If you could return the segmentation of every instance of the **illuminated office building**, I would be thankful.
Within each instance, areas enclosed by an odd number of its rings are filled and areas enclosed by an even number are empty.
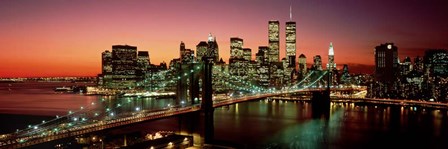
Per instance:
[[[292,67],[295,68],[296,64],[296,22],[292,21],[292,11],[290,6],[290,21],[286,22],[285,31],[286,31],[285,36],[286,34],[286,56],[288,63],[288,67]]]
[[[322,70],[322,60],[320,55],[317,55],[313,57],[314,64],[313,65],[313,70]]]
[[[247,69],[248,61],[245,61],[243,57],[244,54],[243,49],[243,39],[235,37],[231,38],[230,39],[230,49],[229,68],[229,73],[234,76],[239,76],[244,78],[247,77]]]
[[[256,68],[258,77],[257,81],[258,85],[262,86],[263,87],[268,87],[269,85],[269,68],[268,53],[269,47],[265,46],[261,46],[258,48],[258,52],[256,54]]]
[[[138,55],[137,64],[137,75],[141,77],[143,77],[146,73],[148,69],[148,68],[150,65],[149,52],[147,51],[138,51],[137,57]]]
[[[230,49],[230,58],[233,59],[242,59],[244,54],[243,53],[243,39],[236,37],[232,37],[234,38],[230,38],[230,44],[231,42]]]
[[[425,72],[429,72],[428,76],[448,76],[448,50],[444,49],[430,49],[426,51],[425,52],[424,58],[425,68],[428,70]]]
[[[303,54],[301,54],[298,59],[299,59],[299,71],[302,75],[303,77],[307,72],[306,56]]]
[[[268,27],[269,49],[268,53],[269,61],[272,62],[279,62],[279,21],[273,20],[274,21],[269,21]]]
[[[181,40],[180,47],[180,57],[179,55],[180,61],[183,61],[184,56],[185,58],[186,52],[185,43],[182,41]]]
[[[207,42],[203,41],[201,41],[196,47],[196,55],[197,61],[201,61],[203,56],[204,56],[207,50],[208,46]]]
[[[104,81],[103,86],[107,88],[120,88],[127,89],[132,88],[136,86],[137,78],[137,47],[133,46],[125,45],[113,45],[112,48],[112,60],[111,58],[112,66],[112,74],[110,75],[104,75]]]
[[[102,74],[104,75],[108,75],[112,74],[112,53],[109,51],[107,50],[102,53]]]
[[[212,54],[215,63],[218,63],[219,61],[219,50],[216,38],[215,36],[214,38],[210,32],[208,39],[208,50],[211,51],[211,56]]]
[[[390,83],[395,81],[398,69],[398,51],[397,53],[398,48],[392,43],[384,43],[386,44],[382,44],[379,46],[375,47],[375,79],[376,81],[385,82],[390,82]]]
[[[250,48],[243,48],[243,58],[247,61],[251,61],[252,60],[251,55],[252,53]]]

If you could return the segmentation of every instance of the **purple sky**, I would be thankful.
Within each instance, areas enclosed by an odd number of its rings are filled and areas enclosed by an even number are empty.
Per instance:
[[[289,20],[289,6],[292,5],[293,13],[293,20],[297,22],[297,55],[305,54],[310,64],[314,55],[320,54],[326,63],[329,42],[333,42],[335,50],[335,60],[338,65],[349,64],[351,72],[372,72],[371,67],[365,67],[374,63],[373,48],[381,43],[393,42],[399,47],[399,58],[421,56],[426,48],[448,48],[448,1],[444,0],[307,0],[300,1],[280,0],[186,0],[180,1],[162,0],[140,1],[118,1],[38,0],[2,0],[0,4],[0,41],[2,54],[0,56],[0,77],[59,76],[93,76],[101,72],[101,53],[116,44],[127,44],[137,46],[139,50],[150,51],[152,63],[168,62],[173,58],[178,58],[180,41],[184,41],[187,47],[195,50],[196,44],[206,39],[209,32],[217,36],[221,57],[227,62],[230,54],[229,46],[230,38],[237,36],[244,39],[244,47],[251,48],[254,56],[259,46],[267,45],[267,24],[269,20],[279,20],[281,24],[280,58],[284,57],[285,52],[284,23]]]

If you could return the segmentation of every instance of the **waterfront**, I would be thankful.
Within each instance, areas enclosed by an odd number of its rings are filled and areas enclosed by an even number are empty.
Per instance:
[[[217,143],[238,148],[390,148],[394,147],[401,148],[447,148],[448,142],[444,141],[448,138],[448,114],[446,110],[413,107],[362,105],[338,103],[332,103],[329,119],[313,118],[312,105],[307,102],[293,102],[258,100],[217,108],[214,112],[214,138]],[[28,124],[38,123],[43,120],[53,119],[55,115],[62,114],[69,110],[106,98],[98,96],[87,96],[79,94],[66,94],[54,93],[51,87],[38,87],[23,89],[23,92],[7,92],[2,89],[0,101],[4,104],[0,105],[1,120],[10,122],[1,124],[2,131],[13,131],[18,128],[24,128]],[[199,126],[193,117],[195,113],[136,124],[113,130],[113,133],[147,132],[152,133],[160,130],[187,133],[186,135],[196,134]],[[157,109],[174,102],[170,99],[131,99],[140,101],[142,109]],[[13,111],[7,110],[15,107],[25,107]],[[195,128],[190,131],[186,128]]]

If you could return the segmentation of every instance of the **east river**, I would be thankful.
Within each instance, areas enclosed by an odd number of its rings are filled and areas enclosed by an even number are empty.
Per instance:
[[[377,105],[359,105],[351,103],[332,103],[329,118],[313,118],[311,108],[313,104],[306,102],[269,101],[265,99],[241,103],[215,109],[213,123],[214,139],[221,144],[238,148],[379,148],[448,148],[448,113],[446,109],[431,109],[427,108]],[[25,128],[31,124],[36,124],[53,118],[57,115],[64,115],[70,110],[78,109],[82,106],[89,106],[92,102],[99,103],[104,100],[116,103],[123,103],[123,109],[131,110],[136,107],[144,109],[159,109],[173,103],[173,99],[114,99],[98,96],[89,96],[73,93],[55,93],[52,89],[56,87],[74,85],[70,83],[14,83],[10,84],[0,83],[0,133],[7,133]],[[184,126],[189,123],[188,116],[176,116],[137,124],[121,128],[117,131],[128,132],[138,131],[151,133],[160,130],[186,133],[183,129],[194,126]],[[100,109],[109,103],[103,103],[91,107]],[[132,104],[124,104],[128,100],[133,100]]]

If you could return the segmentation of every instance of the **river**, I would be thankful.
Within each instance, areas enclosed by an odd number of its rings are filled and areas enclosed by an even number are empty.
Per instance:
[[[332,103],[329,119],[312,117],[311,103],[301,102],[270,101],[264,99],[260,100],[241,103],[214,109],[214,139],[223,144],[239,148],[378,148],[448,148],[448,110],[413,107],[370,105],[359,105],[343,103]],[[53,93],[52,88],[65,84],[57,83],[16,83],[11,85],[7,84],[0,84],[0,134],[24,128],[28,125],[51,119],[56,115],[64,115],[69,110],[77,109],[81,106],[87,106],[93,102],[98,103],[107,98],[99,96],[87,96],[80,94],[69,94]],[[121,131],[139,131],[152,132],[160,130],[182,131],[184,123],[190,123],[178,117],[172,117],[149,122],[141,123],[136,126],[121,128]],[[127,106],[122,104],[129,110],[137,105],[143,109],[153,109],[162,108],[175,102],[171,99],[131,99],[140,101]],[[106,104],[96,104],[95,108],[101,108]]]

